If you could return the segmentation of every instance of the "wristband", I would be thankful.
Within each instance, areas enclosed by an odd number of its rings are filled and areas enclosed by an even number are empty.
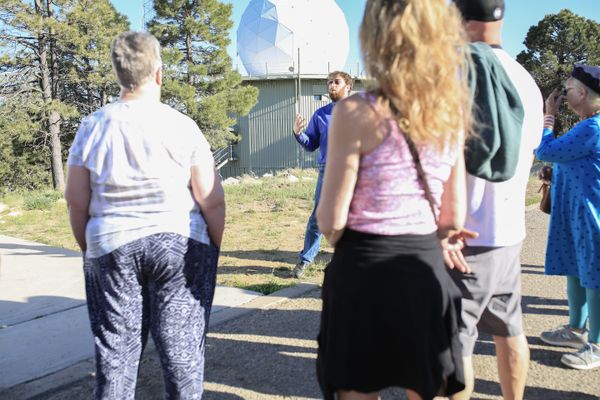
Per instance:
[[[544,128],[547,128],[553,130],[555,122],[555,116],[551,114],[546,114],[544,117]]]

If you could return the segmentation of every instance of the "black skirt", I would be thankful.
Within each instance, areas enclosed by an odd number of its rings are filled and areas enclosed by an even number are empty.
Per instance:
[[[394,386],[415,390],[424,400],[440,395],[450,395],[464,389],[464,378],[461,349],[458,334],[461,294],[446,271],[439,242],[435,234],[423,235],[383,236],[363,233],[347,229],[336,246],[332,260],[326,268],[322,292],[323,306],[318,344],[317,374],[325,399],[333,399],[337,390],[352,390],[367,393]]]

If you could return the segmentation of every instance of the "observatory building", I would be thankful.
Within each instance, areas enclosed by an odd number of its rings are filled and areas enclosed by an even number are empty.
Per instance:
[[[326,74],[330,71],[338,70],[344,67],[349,51],[349,28],[343,12],[334,0],[251,0],[242,16],[237,33],[237,46],[239,56],[248,74],[252,76],[263,75],[299,73],[304,74]]]
[[[222,166],[220,173],[224,178],[249,174],[261,175],[265,173],[295,168],[313,168],[317,166],[316,157],[319,151],[307,152],[299,145],[293,136],[293,121],[297,112],[309,119],[317,109],[329,103],[326,76],[305,78],[298,80],[292,77],[272,76],[268,78],[262,77],[245,77],[243,84],[250,84],[259,88],[259,96],[256,104],[247,116],[238,117],[234,130],[240,137],[240,141],[232,145],[229,161]],[[363,91],[363,81],[359,78],[354,78],[353,92]]]
[[[316,152],[310,153],[303,150],[293,137],[292,128],[295,115],[299,113],[308,119],[319,108],[329,103],[327,77],[329,72],[344,69],[349,50],[349,30],[344,14],[334,0],[251,0],[242,16],[237,33],[238,54],[248,74],[243,79],[243,85],[253,85],[259,89],[259,96],[256,104],[247,116],[238,117],[234,130],[240,137],[240,141],[231,146],[228,153],[229,159],[218,163],[222,177],[237,176],[247,173],[262,174],[290,168],[306,168],[315,167]],[[362,90],[362,82],[355,78],[354,91]],[[356,77],[360,74],[356,65],[356,71],[345,71]]]

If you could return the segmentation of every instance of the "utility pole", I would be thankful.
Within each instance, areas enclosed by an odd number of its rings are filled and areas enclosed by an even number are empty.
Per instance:
[[[141,30],[145,31],[146,29],[146,25],[151,19],[153,15],[153,0],[142,0],[141,3],[142,10],[141,21]]]
[[[301,79],[300,72],[301,68],[300,55],[300,48],[298,48],[297,69],[297,81],[296,104],[296,108],[297,114],[302,115],[301,108]],[[303,159],[303,155],[301,152],[300,146],[296,146],[297,166],[301,168],[304,167],[303,162],[301,166],[301,156]]]

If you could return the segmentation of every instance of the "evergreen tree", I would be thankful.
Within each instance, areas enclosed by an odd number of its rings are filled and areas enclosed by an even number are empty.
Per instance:
[[[43,105],[40,97],[22,91],[18,96],[5,97],[0,108],[0,194],[19,189],[32,189],[48,186],[51,182],[48,161],[50,154],[49,148],[44,144],[44,136],[39,134],[43,129],[42,120],[37,117],[42,113]]]
[[[546,99],[553,89],[562,85],[563,81],[569,77],[575,63],[600,65],[600,24],[564,9],[557,14],[546,15],[536,26],[530,27],[524,42],[527,49],[517,56],[517,60],[531,73]],[[556,131],[563,132],[567,130],[579,119],[563,105],[557,122]]]
[[[118,95],[119,87],[113,75],[110,52],[110,46],[116,35],[129,29],[129,24],[126,17],[118,13],[109,0],[79,0],[65,15],[65,24],[60,36],[63,52],[61,59],[61,68],[66,74],[65,86],[63,86],[64,96],[72,104],[76,105],[81,115],[86,115],[107,104],[110,98]]]
[[[59,78],[57,64],[56,36],[55,31],[58,24],[58,20],[55,14],[57,6],[64,6],[68,0],[35,0],[31,2],[20,0],[0,0],[0,39],[5,43],[9,50],[4,59],[16,69],[22,69],[29,66],[33,67],[36,71],[42,105],[38,118],[43,122],[44,128],[51,154],[50,161],[54,189],[64,190],[64,175],[62,157],[62,147],[60,139],[62,117],[73,111],[60,100],[57,89]]]
[[[41,158],[49,165],[54,189],[64,190],[64,160],[79,121],[78,116],[87,114],[107,102],[109,96],[117,94],[118,90],[110,71],[110,44],[116,33],[129,29],[126,18],[118,14],[108,0],[0,0],[0,51],[4,71],[12,72],[34,70],[35,85],[24,85],[14,93],[0,90],[0,123],[7,128],[0,130],[0,154],[14,157],[2,160],[4,166],[30,162],[32,170],[38,171]],[[45,181],[37,174],[28,175],[18,174],[10,175],[11,168],[0,168],[8,174],[3,177],[0,172],[0,181],[10,181],[14,187],[16,178],[27,178],[20,186],[27,187],[37,186]],[[38,125],[39,129],[34,130],[35,136],[25,135],[20,127],[27,126],[28,121],[18,119],[23,118]],[[15,112],[14,104],[20,104],[19,112]],[[32,151],[40,153],[33,158]]]
[[[232,25],[231,17],[232,5],[222,3],[217,0],[154,0],[155,16],[149,24],[149,29],[159,40],[163,48],[162,54],[164,70],[163,101],[188,115],[195,120],[214,149],[236,139],[228,128],[236,123],[233,114],[246,115],[256,102],[258,90],[250,86],[242,86],[240,73],[232,70],[230,58],[225,50],[230,41],[228,32]]]

